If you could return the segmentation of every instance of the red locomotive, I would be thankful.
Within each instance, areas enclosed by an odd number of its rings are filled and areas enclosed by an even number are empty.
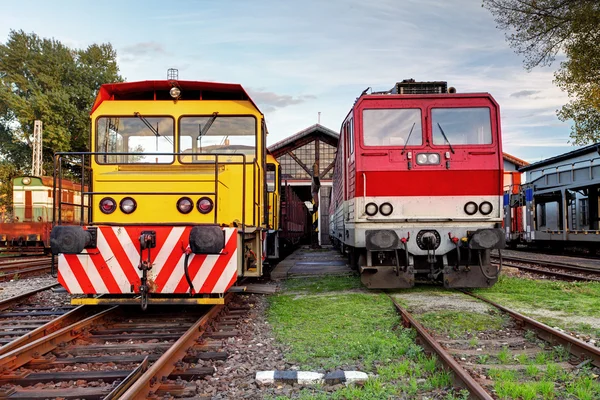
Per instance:
[[[330,229],[332,241],[349,255],[351,265],[359,269],[363,283],[370,288],[405,288],[414,286],[415,280],[440,281],[447,287],[490,287],[497,281],[500,268],[490,264],[490,250],[504,248],[505,239],[502,227],[503,160],[501,141],[499,106],[489,93],[458,94],[444,82],[419,82],[407,80],[396,84],[391,91],[361,94],[342,124],[333,180]]]

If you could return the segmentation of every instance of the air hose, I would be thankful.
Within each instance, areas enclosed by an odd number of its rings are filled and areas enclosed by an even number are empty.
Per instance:
[[[187,251],[184,260],[184,271],[186,280],[190,288],[190,294],[194,294],[194,287],[191,279],[189,274],[188,265],[189,258],[191,253]]]
[[[499,266],[497,272],[495,276],[491,276],[486,273],[483,266],[481,254],[481,251],[478,251],[479,262],[479,266],[483,275],[488,279],[490,280],[497,279],[499,276],[502,269],[502,257],[501,252],[502,251],[498,250],[499,258]]]

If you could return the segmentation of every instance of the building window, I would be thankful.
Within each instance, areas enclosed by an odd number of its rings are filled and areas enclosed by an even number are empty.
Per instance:
[[[544,203],[540,204],[540,226],[546,226],[546,205],[547,204]]]
[[[579,211],[581,223],[581,226],[588,226],[589,224],[589,212],[588,201],[590,201],[586,198],[584,199],[580,199],[579,202]]]

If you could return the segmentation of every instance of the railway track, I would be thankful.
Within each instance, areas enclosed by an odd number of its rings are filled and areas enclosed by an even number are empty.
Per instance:
[[[484,298],[468,292],[463,293],[489,305],[510,317],[512,328],[506,330],[506,338],[499,337],[485,341],[478,341],[476,349],[469,348],[471,341],[466,339],[450,339],[446,336],[429,332],[409,311],[404,308],[390,295],[390,297],[401,316],[405,327],[412,327],[417,333],[418,341],[428,351],[437,355],[444,368],[452,372],[454,377],[455,385],[468,390],[470,398],[474,399],[491,400],[499,397],[494,390],[494,378],[490,372],[494,367],[521,370],[526,367],[520,364],[483,364],[476,360],[500,359],[506,356],[508,363],[513,362],[505,354],[510,354],[511,350],[523,357],[532,357],[544,350],[551,350],[562,349],[565,359],[557,365],[571,371],[577,365],[582,365],[590,363],[596,367],[600,367],[600,348],[592,346],[580,340]],[[541,339],[545,342],[544,346],[531,340],[531,336],[526,332],[533,332],[537,338]]]
[[[8,351],[0,354],[0,399],[39,399],[56,398],[73,399],[77,398],[96,399],[133,399],[167,395],[194,396],[196,387],[186,381],[214,374],[214,366],[195,367],[202,360],[227,360],[227,353],[222,351],[223,340],[237,335],[236,324],[249,308],[232,305],[234,293],[225,296],[225,305],[179,308],[175,314],[172,307],[154,307],[143,313],[135,306],[117,306],[109,308],[81,306],[71,312],[81,310],[78,318],[58,329],[37,339],[25,340]]]
[[[506,256],[502,255],[502,266],[511,267],[530,272],[554,277],[565,280],[584,281],[593,281],[600,282],[600,268],[585,267],[580,265],[560,262],[556,262],[541,260],[533,260],[526,258],[511,256]],[[498,256],[491,255],[492,264],[498,265],[500,260]]]
[[[9,261],[0,262],[0,281],[7,281],[12,279],[21,278],[51,271],[52,261],[50,257],[36,257],[36,259],[17,259]]]

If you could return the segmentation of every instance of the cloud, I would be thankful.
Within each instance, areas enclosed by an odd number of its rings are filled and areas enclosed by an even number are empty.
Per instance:
[[[142,42],[127,46],[123,47],[122,50],[125,54],[132,56],[138,56],[155,55],[159,54],[163,55],[167,53],[162,44],[154,41],[147,42]]]
[[[523,90],[510,94],[510,97],[520,98],[521,97],[528,97],[537,94],[541,92],[540,90]]]
[[[277,109],[299,104],[303,103],[309,100],[315,100],[317,97],[313,95],[301,95],[296,97],[289,95],[282,95],[272,92],[266,91],[263,89],[253,89],[249,88],[248,91],[250,96],[256,104],[257,103],[265,112],[274,111]]]

